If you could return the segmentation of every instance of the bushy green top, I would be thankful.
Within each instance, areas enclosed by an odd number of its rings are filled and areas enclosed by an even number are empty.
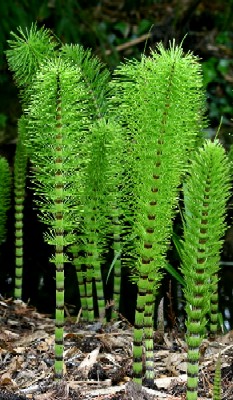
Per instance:
[[[122,127],[125,137],[125,152],[126,178],[128,194],[130,205],[127,211],[132,225],[132,235],[137,238],[136,252],[142,257],[146,256],[154,260],[152,270],[163,264],[163,256],[167,250],[168,240],[172,227],[172,218],[174,214],[174,208],[178,198],[178,188],[182,176],[187,168],[189,156],[201,135],[202,130],[206,123],[204,118],[205,108],[205,98],[202,87],[201,67],[196,57],[189,53],[185,55],[181,48],[172,43],[167,51],[161,44],[148,58],[143,56],[141,61],[130,61],[119,66],[114,74],[114,79],[112,83],[114,94],[111,100],[113,112],[117,121]],[[150,229],[154,232],[151,250],[145,249],[145,244],[152,240]],[[149,262],[147,266],[149,274],[151,266]]]
[[[26,28],[24,31],[20,26],[18,29],[18,34],[14,32],[10,32],[12,37],[8,42],[10,49],[6,51],[6,53],[9,69],[13,71],[17,86],[24,87],[30,84],[40,64],[47,58],[54,57],[55,51],[57,44],[50,30],[44,28],[38,29],[36,24],[32,24],[30,29]]]
[[[89,156],[86,144],[89,121],[86,106],[86,91],[83,85],[81,72],[69,63],[58,58],[43,65],[36,75],[31,93],[30,104],[27,111],[28,125],[28,136],[25,141],[33,167],[34,179],[36,192],[39,196],[38,203],[42,220],[56,231],[58,222],[55,218],[56,212],[62,212],[62,230],[69,232],[74,226],[74,209],[79,207],[79,197],[81,193],[81,178],[84,165],[88,162]]]

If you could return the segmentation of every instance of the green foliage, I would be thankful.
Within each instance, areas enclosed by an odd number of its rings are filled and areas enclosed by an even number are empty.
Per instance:
[[[5,157],[0,156],[0,245],[5,241],[6,235],[6,231],[7,211],[8,211],[10,207],[10,203],[11,181],[11,176],[10,172],[9,165]]]
[[[0,3],[1,26],[0,35],[0,54],[3,54],[3,47],[6,42],[9,35],[9,31],[12,29],[15,30],[18,26],[25,27],[31,24],[34,19],[35,21],[38,10],[41,7],[38,7],[38,2],[32,0],[29,5],[27,0],[22,0],[20,3],[16,0],[8,0],[10,1]],[[0,63],[2,64],[4,59],[0,57]]]
[[[199,346],[206,330],[206,319],[209,312],[212,332],[216,330],[219,254],[225,229],[225,213],[230,187],[229,167],[222,146],[217,142],[207,142],[197,151],[198,146],[203,143],[202,132],[206,125],[204,97],[200,62],[192,53],[184,54],[181,47],[172,42],[168,51],[160,44],[148,57],[142,56],[140,61],[133,60],[119,65],[110,84],[110,74],[99,60],[79,45],[64,45],[58,49],[53,37],[48,30],[32,25],[30,30],[19,29],[9,42],[11,48],[7,53],[9,65],[21,90],[24,115],[19,124],[19,136],[15,161],[16,237],[17,255],[16,296],[21,297],[22,275],[22,216],[27,154],[32,164],[31,175],[39,217],[48,228],[44,239],[55,249],[51,260],[56,266],[55,376],[61,379],[63,372],[64,282],[64,263],[68,261],[67,251],[73,252],[84,318],[94,320],[93,292],[97,293],[98,317],[104,317],[105,307],[104,287],[102,277],[103,254],[111,245],[113,257],[108,276],[114,268],[114,308],[119,309],[121,280],[121,262],[130,267],[132,276],[138,287],[134,334],[134,379],[141,384],[143,366],[143,345],[145,349],[145,367],[147,384],[154,383],[154,303],[164,270],[168,271],[183,285],[186,299],[188,358],[188,400],[196,399],[198,375]],[[172,231],[174,218],[177,211],[181,184],[186,179],[184,190],[184,239],[181,243]],[[172,236],[178,252],[182,257],[182,277],[165,259]],[[75,6],[74,1],[68,1],[68,9]],[[117,27],[124,33],[125,27],[121,25]]]
[[[141,62],[131,61],[117,68],[113,84],[116,94],[113,98],[113,108],[122,127],[125,131],[124,136],[126,137],[125,150],[127,154],[126,170],[129,196],[127,200],[129,221],[131,228],[134,245],[133,254],[135,262],[135,270],[138,292],[134,336],[134,372],[136,381],[141,382],[142,372],[142,341],[145,334],[146,360],[146,377],[149,381],[153,381],[154,372],[153,365],[153,308],[154,300],[161,278],[161,271],[166,264],[165,257],[172,232],[172,222],[178,197],[178,187],[187,165],[187,160],[189,153],[194,147],[204,123],[203,112],[203,97],[200,67],[197,59],[190,54],[184,55],[181,48],[172,43],[169,50],[165,50],[161,44],[149,58],[143,57]]]
[[[42,61],[46,60],[44,59],[53,57],[56,44],[52,39],[51,33],[48,29],[42,28],[38,31],[36,24],[32,24],[31,29],[25,28],[25,32],[20,26],[18,29],[18,34],[11,32],[13,38],[7,41],[11,49],[6,51],[9,68],[14,72],[16,82],[19,87],[23,86],[30,85],[33,77]]]
[[[110,79],[110,73],[98,58],[93,56],[90,50],[84,50],[83,46],[77,45],[65,45],[61,47],[61,55],[68,60],[75,64],[79,68],[81,73],[83,77],[83,82],[86,88],[89,93],[89,116],[93,123],[93,121],[102,117],[106,114],[107,104],[107,97],[109,89],[107,85]]]
[[[198,368],[199,354],[199,347],[206,332],[206,315],[211,312],[211,331],[214,332],[217,327],[217,312],[216,308],[217,280],[217,275],[219,267],[220,256],[220,252],[222,245],[222,240],[226,227],[225,221],[226,211],[226,204],[230,194],[230,181],[229,164],[223,148],[218,141],[212,142],[206,141],[201,149],[194,155],[187,180],[184,186],[185,223],[184,230],[184,238],[182,252],[182,270],[186,283],[184,291],[186,302],[186,306],[187,318],[186,322],[187,330],[188,358],[188,385],[187,399],[192,400],[197,399]]]
[[[74,236],[72,232],[76,225],[75,214],[75,208],[79,207],[78,194],[80,187],[81,174],[80,170],[85,162],[83,155],[85,140],[85,133],[88,122],[86,111],[86,92],[82,80],[82,75],[77,69],[61,59],[57,59],[44,64],[37,74],[31,89],[30,104],[28,108],[28,132],[25,143],[29,150],[30,157],[34,167],[33,171],[34,177],[35,191],[40,196],[36,198],[42,221],[50,227],[45,236],[46,241],[55,247],[55,253],[52,259],[56,266],[56,330],[55,335],[56,341],[55,354],[56,352],[55,373],[59,378],[62,374],[62,370],[64,307],[64,262],[68,260],[64,252],[66,246],[74,242]],[[74,175],[76,178],[74,183]]]
[[[116,223],[109,224],[109,219],[113,219],[113,209],[116,209],[115,204],[117,200],[117,212],[120,213],[119,192],[117,189],[122,168],[120,165],[121,151],[121,132],[110,122],[105,120],[107,112],[107,97],[110,96],[108,83],[110,78],[109,72],[97,58],[92,56],[90,51],[85,51],[80,45],[72,46],[66,45],[61,48],[61,55],[73,63],[79,68],[83,78],[83,84],[86,88],[88,113],[90,122],[89,130],[87,134],[87,148],[90,155],[88,160],[87,165],[82,182],[84,189],[79,198],[83,208],[83,215],[80,222],[76,245],[71,247],[75,257],[74,261],[76,266],[77,274],[80,285],[80,293],[83,293],[83,280],[82,276],[85,272],[86,282],[86,300],[81,295],[83,312],[89,320],[93,320],[94,314],[93,282],[96,285],[97,299],[99,311],[99,315],[105,315],[105,304],[101,273],[102,254],[106,244],[107,236],[114,235]],[[82,256],[78,255],[81,250],[85,254]],[[119,271],[117,280],[120,278]],[[114,299],[119,304],[119,300]],[[120,285],[118,281],[117,286]]]

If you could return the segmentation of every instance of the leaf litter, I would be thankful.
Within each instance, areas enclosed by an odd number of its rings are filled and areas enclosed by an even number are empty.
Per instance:
[[[133,328],[125,319],[106,323],[98,321],[91,323],[82,323],[70,317],[66,319],[64,339],[64,378],[60,381],[54,381],[54,320],[46,315],[38,313],[35,309],[19,300],[0,298],[0,307],[1,328],[0,333],[0,400],[114,400],[184,400],[186,396],[186,364],[187,348],[183,339],[171,333],[158,334],[155,330],[155,371],[156,375],[154,388],[141,387],[132,381],[132,364]],[[200,350],[202,355],[199,376],[199,400],[212,399],[215,366],[220,351],[221,353],[222,400],[233,400],[233,330],[213,341],[204,340]]]

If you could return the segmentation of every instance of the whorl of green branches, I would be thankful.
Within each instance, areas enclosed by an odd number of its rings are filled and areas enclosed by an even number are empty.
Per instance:
[[[112,85],[115,91],[112,101],[113,112],[124,130],[125,140],[126,178],[128,182],[128,197],[126,214],[131,227],[134,246],[133,253],[136,264],[135,272],[138,289],[137,307],[135,320],[134,347],[134,372],[135,378],[140,384],[142,375],[142,340],[145,335],[146,359],[146,377],[152,384],[154,375],[153,358],[153,308],[154,300],[161,278],[161,271],[165,264],[165,257],[172,232],[172,223],[178,199],[178,188],[185,170],[190,152],[194,149],[201,130],[205,124],[204,117],[204,96],[202,86],[201,68],[197,58],[190,54],[184,55],[182,49],[173,42],[167,51],[160,44],[148,59],[143,56],[141,62],[130,61],[116,69]]]
[[[220,253],[223,242],[223,237],[226,227],[225,219],[226,213],[226,206],[230,193],[230,178],[229,163],[223,148],[218,141],[211,142],[207,140],[201,149],[194,155],[187,180],[184,186],[185,221],[183,246],[182,251],[182,271],[184,275],[186,283],[184,292],[186,301],[187,322],[186,320],[187,331],[188,357],[188,383],[187,400],[197,400],[198,368],[199,356],[199,347],[206,332],[206,316],[211,308],[211,303],[212,297],[217,291],[217,273],[219,269]]]
[[[30,29],[26,28],[23,30],[20,26],[17,33],[10,31],[12,38],[7,41],[10,47],[6,52],[9,69],[13,71],[17,86],[24,87],[31,84],[33,77],[37,71],[40,64],[47,58],[52,58],[54,55],[54,51],[57,44],[52,35],[51,31],[42,27],[43,28],[38,29],[36,24],[32,24]]]
[[[11,183],[11,175],[9,166],[8,162],[5,157],[1,156],[0,157],[0,245],[5,241],[6,237],[6,232],[7,212],[10,207],[10,203]]]

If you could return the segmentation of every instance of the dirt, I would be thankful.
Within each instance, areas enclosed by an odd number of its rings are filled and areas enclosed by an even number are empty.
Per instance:
[[[155,332],[155,383],[153,388],[142,387],[132,382],[132,352],[133,328],[123,317],[116,321],[105,323],[98,321],[91,323],[83,323],[77,318],[66,317],[64,340],[64,364],[63,379],[59,381],[54,381],[54,320],[46,315],[40,314],[33,308],[18,300],[0,298],[0,307],[1,328],[0,335],[0,400],[23,400],[27,399],[38,400],[83,400],[150,400],[154,399],[181,400],[186,398],[186,365],[187,347],[182,338],[172,332],[164,332],[162,336]],[[233,400],[233,330],[226,334],[218,337],[215,341],[204,340],[201,350],[202,358],[200,363],[199,382],[199,399],[212,399],[215,365],[220,352],[221,354],[221,368],[222,400]]]

